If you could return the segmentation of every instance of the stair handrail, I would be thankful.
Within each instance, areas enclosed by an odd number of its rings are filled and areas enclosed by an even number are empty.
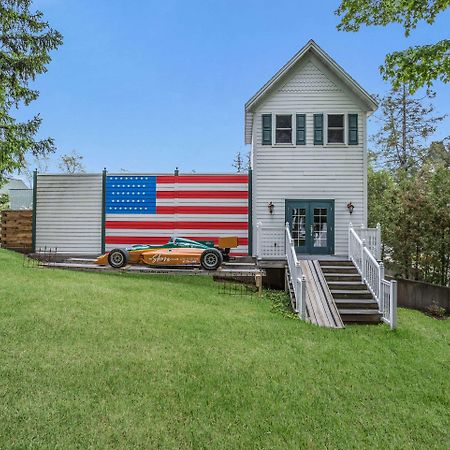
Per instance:
[[[378,304],[379,311],[382,315],[383,321],[389,324],[392,329],[396,328],[397,290],[396,280],[389,281],[385,279],[384,266],[382,262],[378,262],[375,257],[367,247],[365,239],[361,239],[350,222],[348,237],[348,257],[354,264],[361,276],[363,281],[367,286]]]
[[[289,227],[289,223],[287,221],[285,228],[285,242],[286,258],[288,266],[289,278],[293,288],[295,300],[295,312],[299,315],[300,319],[305,320],[307,319],[306,303],[306,280],[297,257],[294,240],[292,238]]]

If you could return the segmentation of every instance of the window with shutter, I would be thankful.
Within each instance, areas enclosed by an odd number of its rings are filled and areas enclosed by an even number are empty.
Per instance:
[[[306,115],[304,114],[297,114],[296,117],[296,145],[305,145],[306,143]]]
[[[323,114],[314,114],[314,145],[323,145]]]
[[[276,131],[275,129],[276,144],[292,144],[292,115],[276,115]]]
[[[344,131],[345,127],[344,122],[344,114],[328,114],[328,119],[327,124],[328,128],[327,133],[327,144],[335,143],[344,144]]]
[[[351,145],[358,145],[358,114],[348,114],[348,144]]]
[[[262,117],[262,144],[265,145],[271,145],[272,143],[272,115],[270,114],[263,114]]]

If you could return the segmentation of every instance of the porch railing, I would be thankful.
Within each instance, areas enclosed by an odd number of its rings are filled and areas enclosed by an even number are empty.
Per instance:
[[[285,241],[285,231],[284,227],[278,226],[263,226],[261,222],[258,222],[256,228],[256,255],[257,259],[262,259],[283,260],[286,258]]]
[[[362,225],[358,227],[354,227],[355,232],[356,232],[360,239],[365,241],[367,247],[376,260],[381,260],[381,229],[380,224],[377,224],[376,228],[367,228]],[[352,227],[352,224],[349,225]]]
[[[384,279],[384,268],[383,263],[378,261],[367,246],[365,239],[361,239],[356,230],[350,224],[348,239],[348,257],[353,262],[378,304],[383,321],[389,324],[392,329],[395,329],[397,320],[396,316],[397,304],[397,286],[396,281],[389,281]]]
[[[306,307],[306,279],[302,272],[299,261],[298,261],[293,240],[289,229],[289,225],[287,222],[285,229],[285,238],[286,258],[288,266],[290,280],[293,286],[295,305],[295,311],[302,320],[306,320],[307,316]]]

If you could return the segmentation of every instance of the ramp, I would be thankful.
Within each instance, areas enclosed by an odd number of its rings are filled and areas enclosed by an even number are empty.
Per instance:
[[[313,260],[301,260],[299,263],[306,280],[306,306],[309,319],[313,323],[320,326],[332,328],[345,328],[333,297],[330,291],[320,266],[319,261]]]

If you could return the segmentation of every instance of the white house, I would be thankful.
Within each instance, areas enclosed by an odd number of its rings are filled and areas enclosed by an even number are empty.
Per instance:
[[[349,222],[367,225],[367,118],[377,107],[376,101],[329,56],[312,39],[266,83],[245,105],[245,142],[252,145],[252,194],[253,254],[260,257],[282,255],[284,251],[283,230],[284,224],[288,222],[297,253],[347,256]]]
[[[26,184],[22,180],[18,179],[10,178],[0,189],[0,196],[4,195],[8,195],[9,208],[13,210],[30,209],[32,208],[32,202],[33,198],[32,193],[32,189],[28,188]]]

